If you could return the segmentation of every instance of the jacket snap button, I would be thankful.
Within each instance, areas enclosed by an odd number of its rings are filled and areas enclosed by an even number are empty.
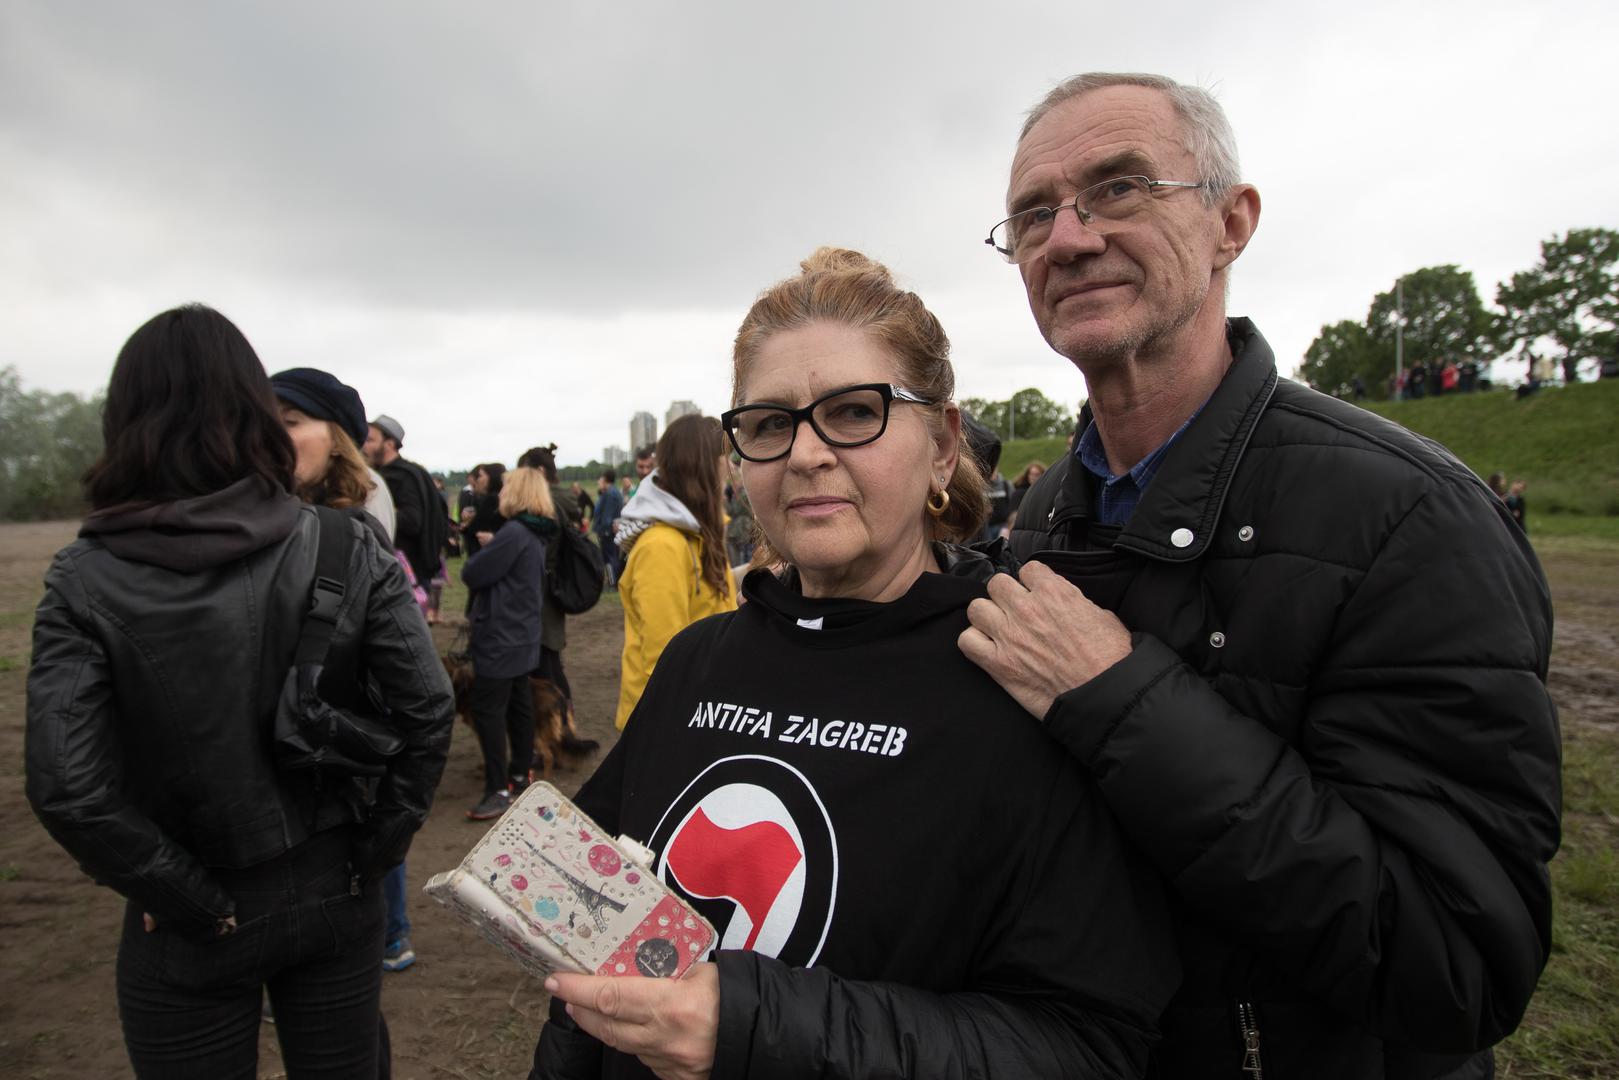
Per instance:
[[[1210,645],[1215,648],[1222,648],[1226,642],[1225,635],[1218,631],[1211,634],[1209,638]]]
[[[1177,548],[1185,548],[1191,545],[1194,540],[1194,535],[1191,530],[1184,528],[1180,528],[1173,531],[1170,537],[1171,544]]]
[[[1245,525],[1239,528],[1238,533],[1239,540],[1246,542],[1252,540],[1255,532],[1251,526]]]

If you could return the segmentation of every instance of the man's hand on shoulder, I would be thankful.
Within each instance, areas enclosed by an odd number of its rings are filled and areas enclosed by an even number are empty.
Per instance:
[[[1115,615],[1091,602],[1082,591],[1041,563],[1025,564],[1017,579],[999,573],[988,582],[988,598],[974,600],[967,610],[971,626],[957,639],[960,649],[1037,719],[1043,719],[1057,696],[1084,684],[1131,652],[1130,633]]]

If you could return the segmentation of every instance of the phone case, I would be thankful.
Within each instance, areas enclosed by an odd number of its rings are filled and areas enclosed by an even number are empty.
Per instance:
[[[716,939],[713,927],[650,872],[651,852],[626,838],[613,839],[548,782],[532,783],[454,870],[433,876],[423,890],[474,925],[539,979],[555,971],[676,978],[709,953]]]

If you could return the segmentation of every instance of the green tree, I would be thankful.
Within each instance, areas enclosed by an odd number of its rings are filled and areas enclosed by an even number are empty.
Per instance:
[[[1389,381],[1394,373],[1394,351],[1377,343],[1363,324],[1347,319],[1333,324],[1325,325],[1306,351],[1300,375],[1311,385],[1323,392],[1342,397],[1350,396],[1358,379],[1367,394],[1377,398],[1387,398]]]
[[[994,402],[979,398],[966,398],[961,406],[978,420],[1008,440],[1045,437],[1066,434],[1073,429],[1074,417],[1061,404],[1047,397],[1039,390],[1031,387],[1015,392],[1008,401]]]
[[[1580,361],[1614,355],[1619,325],[1619,233],[1608,228],[1577,229],[1541,243],[1541,263],[1532,269],[1514,274],[1510,281],[1498,286],[1496,300],[1505,313],[1502,319],[1506,347],[1549,339],[1559,348],[1566,382],[1576,381]]]
[[[1450,361],[1460,364],[1469,358],[1485,364],[1499,352],[1494,320],[1483,304],[1471,273],[1453,265],[1422,268],[1404,276],[1389,291],[1376,295],[1368,313],[1366,327],[1370,340],[1387,354],[1389,371],[1393,369],[1397,325],[1403,323],[1403,366]],[[1400,311],[1396,311],[1396,292],[1403,286]],[[1384,375],[1375,384],[1381,387]]]
[[[25,392],[15,368],[0,369],[0,518],[8,520],[34,520],[79,516],[84,510],[80,482],[83,473],[101,451],[101,397],[87,400],[71,393]]]

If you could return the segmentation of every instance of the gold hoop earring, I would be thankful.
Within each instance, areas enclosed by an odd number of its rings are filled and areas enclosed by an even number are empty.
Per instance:
[[[941,489],[929,496],[925,503],[925,507],[930,515],[939,519],[947,510],[950,504],[950,496],[946,490]]]

